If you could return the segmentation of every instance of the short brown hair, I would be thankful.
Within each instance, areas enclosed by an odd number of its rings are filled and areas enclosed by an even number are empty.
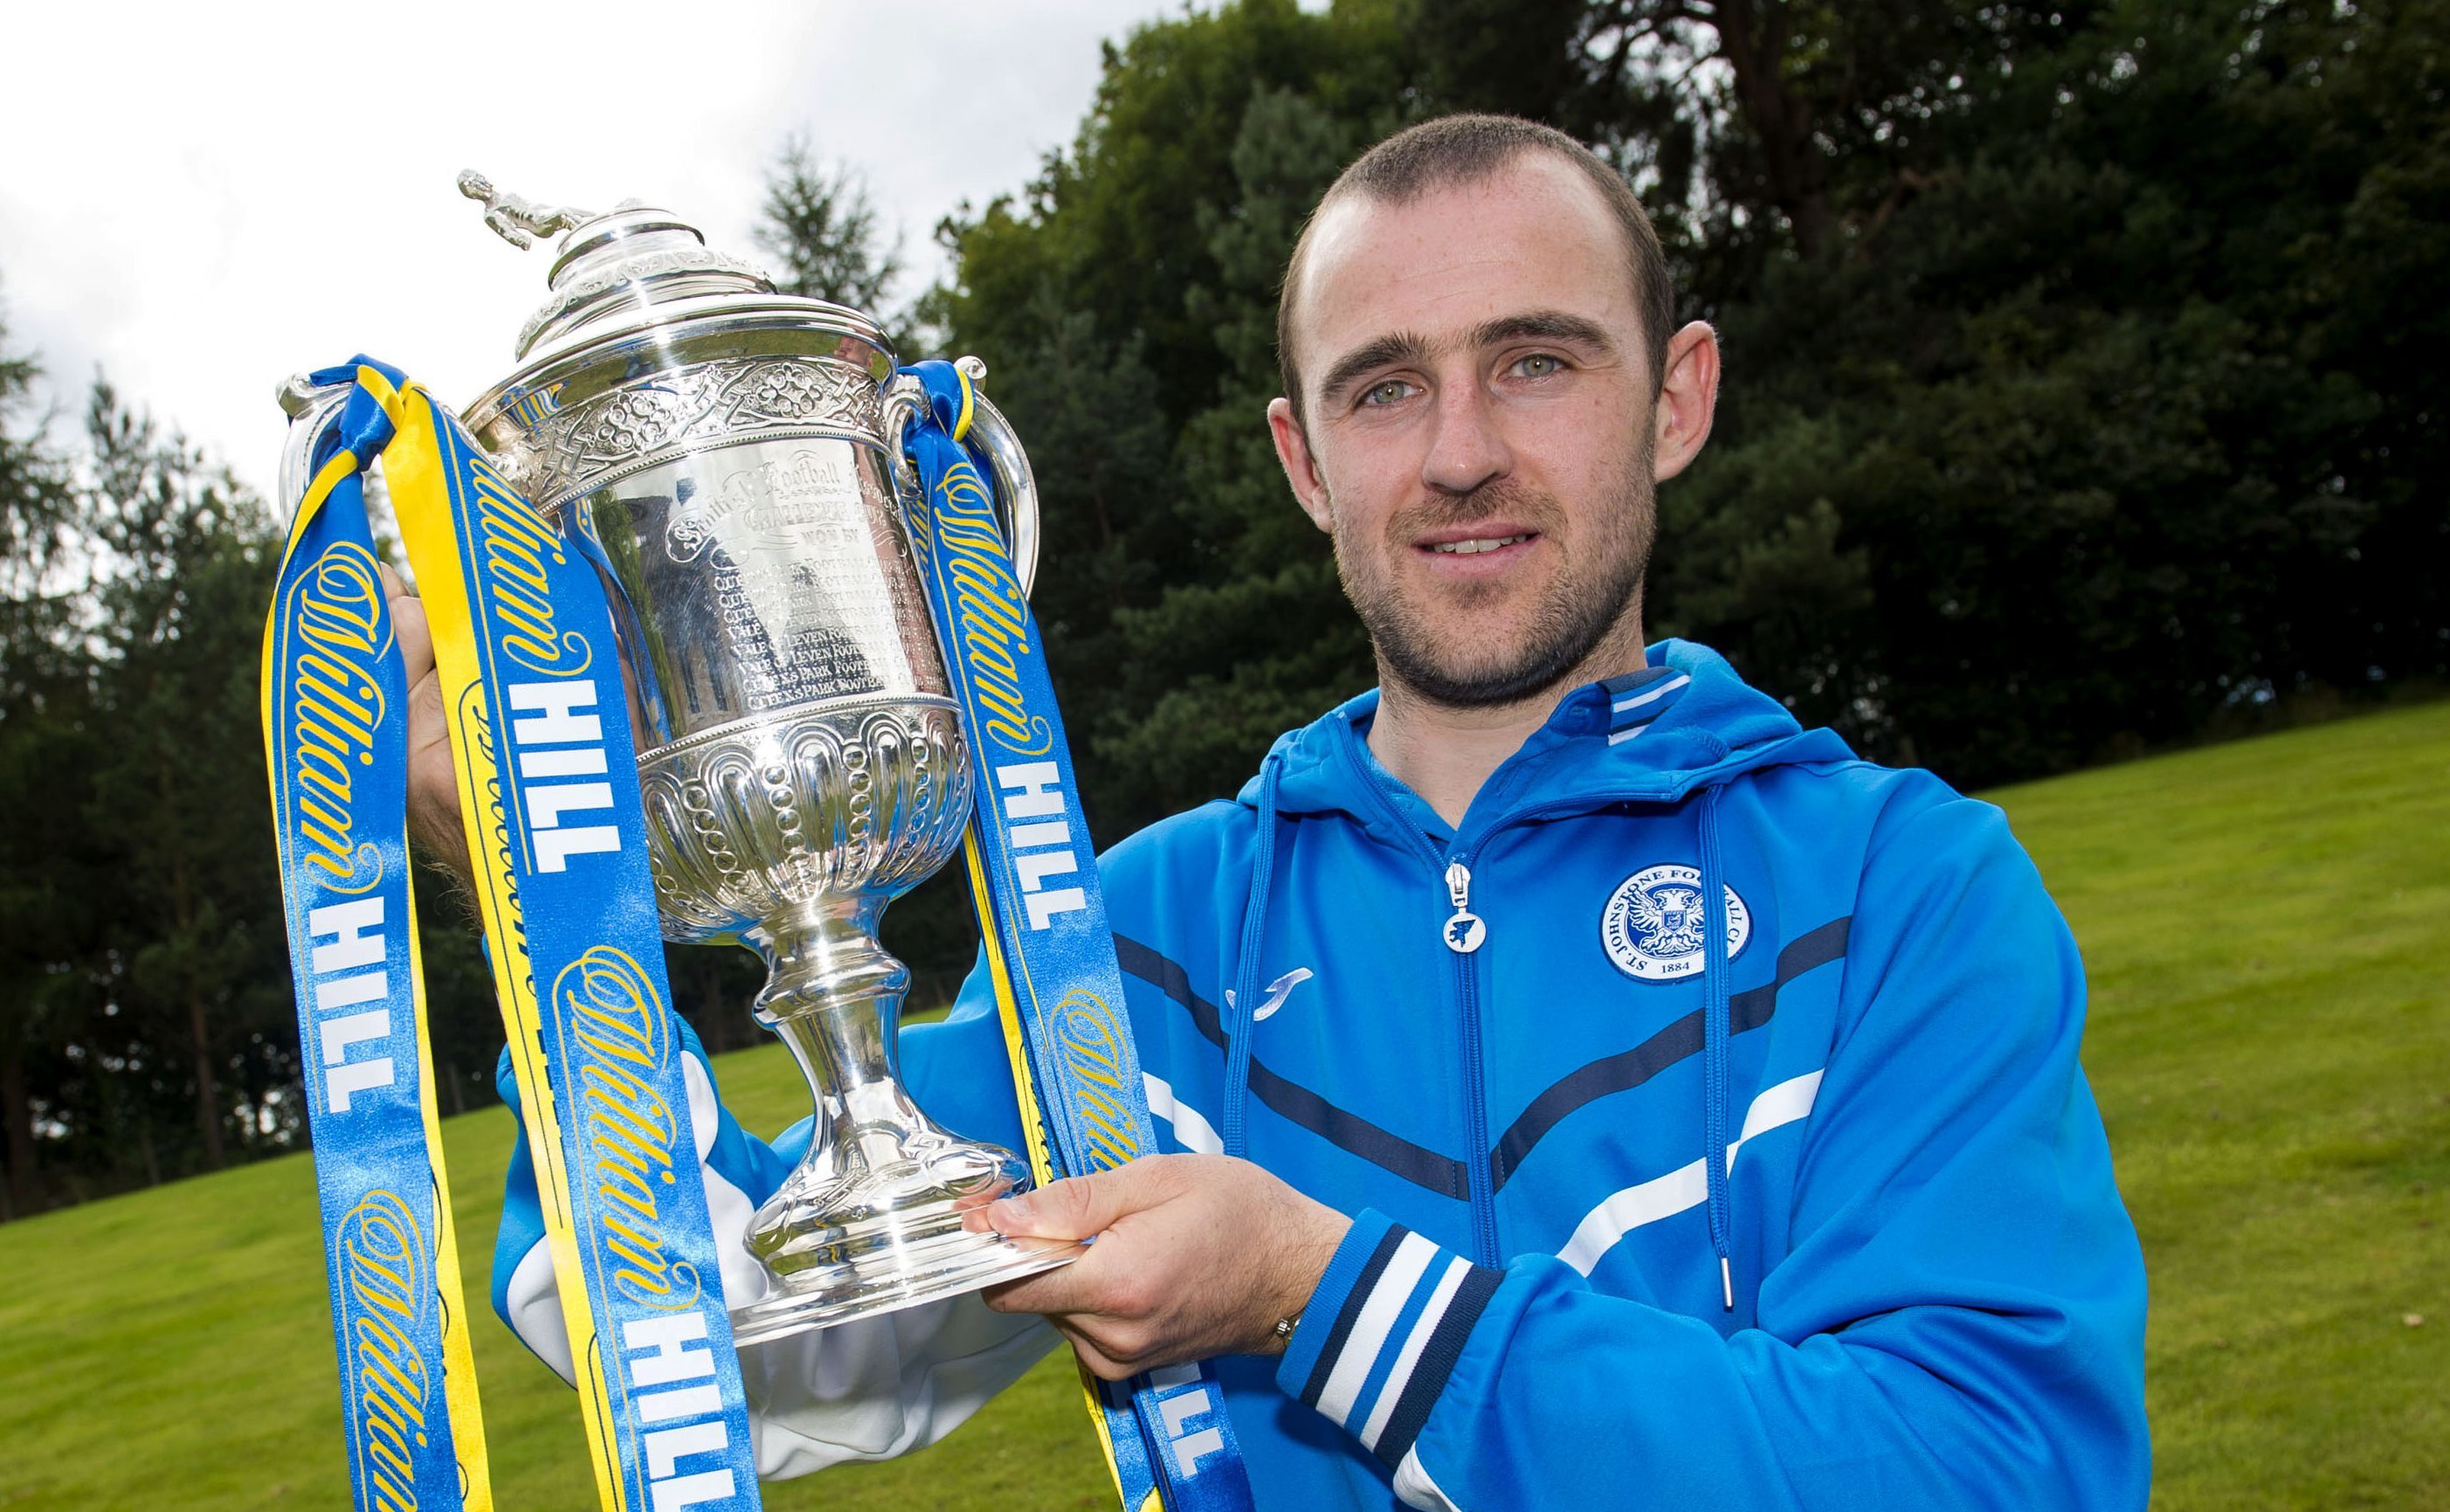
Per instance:
[[[1383,204],[1403,204],[1437,188],[1484,181],[1528,151],[1546,151],[1572,165],[1591,182],[1625,234],[1629,273],[1651,359],[1654,388],[1663,376],[1666,339],[1673,328],[1674,294],[1663,251],[1655,228],[1624,178],[1583,144],[1554,128],[1518,117],[1466,112],[1424,121],[1388,137],[1347,166],[1323,196],[1306,223],[1291,257],[1280,291],[1276,327],[1280,379],[1298,421],[1303,417],[1303,401],[1293,342],[1293,297],[1319,212],[1342,198],[1363,196]]]

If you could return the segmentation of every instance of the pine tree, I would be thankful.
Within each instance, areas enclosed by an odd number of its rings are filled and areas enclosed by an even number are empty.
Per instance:
[[[752,236],[758,246],[780,261],[778,284],[787,292],[845,305],[883,320],[885,295],[902,271],[899,236],[887,244],[865,182],[850,166],[820,163],[804,138],[788,139],[766,172],[766,194]]]
[[[107,613],[98,699],[105,733],[87,825],[110,852],[116,906],[111,911],[111,1000],[146,1027],[151,1076],[182,1086],[192,1103],[198,1161],[207,1170],[224,1163],[230,1143],[285,1145],[299,1128],[297,1041],[289,1015],[285,950],[270,849],[258,685],[261,622],[274,578],[273,537],[262,507],[233,480],[97,383],[88,416],[93,465],[83,501],[110,572],[100,597]]]
[[[74,506],[66,461],[44,439],[32,388],[38,373],[30,359],[8,355],[0,327],[0,1153],[7,1174],[0,1186],[0,1219],[41,1210],[48,1198],[35,1120],[68,1070],[64,1057],[82,1009],[91,939],[90,861],[75,824],[78,776],[89,765],[91,663],[79,632],[82,608],[74,591]]]

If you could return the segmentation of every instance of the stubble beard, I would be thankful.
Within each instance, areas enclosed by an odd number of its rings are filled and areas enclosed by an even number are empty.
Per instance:
[[[1549,690],[1577,669],[1629,615],[1639,619],[1641,594],[1655,536],[1655,486],[1651,478],[1651,447],[1645,427],[1626,471],[1598,514],[1602,526],[1583,562],[1569,556],[1544,591],[1524,632],[1506,645],[1490,645],[1474,634],[1474,593],[1457,594],[1444,627],[1396,583],[1378,557],[1337,532],[1332,538],[1339,579],[1373,643],[1383,676],[1429,703],[1459,708],[1483,708],[1519,703]],[[1547,528],[1565,515],[1553,497],[1501,482],[1399,514],[1389,525],[1389,550],[1402,553],[1422,532],[1503,518],[1538,528],[1551,545],[1558,539]]]

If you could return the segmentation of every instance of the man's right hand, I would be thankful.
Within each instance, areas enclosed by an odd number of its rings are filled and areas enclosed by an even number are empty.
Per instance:
[[[422,604],[392,568],[383,564],[380,571],[409,693],[407,822],[416,857],[444,868],[471,897],[474,893],[473,876],[430,630]]]

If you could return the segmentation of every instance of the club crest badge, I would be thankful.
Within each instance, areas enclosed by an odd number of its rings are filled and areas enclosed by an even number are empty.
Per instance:
[[[1601,940],[1611,960],[1627,975],[1645,981],[1675,981],[1702,972],[1705,914],[1700,870],[1691,865],[1662,864],[1646,868],[1626,879],[1610,896],[1601,921]],[[1737,959],[1750,941],[1751,922],[1747,906],[1731,886],[1724,887],[1727,960]]]

